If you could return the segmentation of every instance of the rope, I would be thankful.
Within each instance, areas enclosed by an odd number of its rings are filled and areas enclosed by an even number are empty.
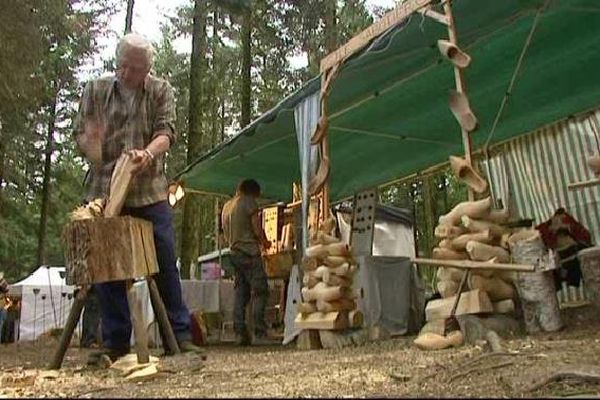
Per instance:
[[[516,80],[517,75],[520,71],[525,55],[531,43],[533,35],[537,27],[541,15],[548,6],[551,0],[546,0],[543,6],[537,12],[529,33],[527,38],[524,44],[516,66],[507,90],[503,98],[499,109],[497,113],[492,127],[485,144],[483,148],[487,148],[494,134],[500,118],[503,112]]]

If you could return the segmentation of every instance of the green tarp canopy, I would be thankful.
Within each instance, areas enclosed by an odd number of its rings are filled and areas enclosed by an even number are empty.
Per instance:
[[[416,12],[411,17],[373,41],[367,48],[347,61],[333,84],[328,104],[330,116],[331,199],[335,201],[352,195],[355,191],[383,184],[447,161],[449,154],[464,154],[459,126],[448,107],[449,91],[455,87],[453,67],[440,56],[436,40],[447,38],[447,27]],[[507,103],[490,142],[498,143],[600,105],[600,0],[454,0],[453,7],[459,44],[473,59],[465,74],[470,103],[480,122],[480,127],[472,136],[474,150],[481,148],[485,143],[531,31],[535,27]],[[262,184],[264,197],[288,202],[292,196],[292,182],[301,181],[294,118],[294,106],[320,89],[320,78],[315,78],[236,135],[189,165],[180,175],[187,187],[207,192],[231,194],[241,178],[253,177]]]

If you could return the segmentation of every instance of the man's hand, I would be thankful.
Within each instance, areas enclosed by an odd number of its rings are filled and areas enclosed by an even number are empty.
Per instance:
[[[96,167],[100,167],[102,164],[102,146],[105,134],[106,128],[105,124],[99,120],[91,119],[88,119],[85,124],[84,132],[77,137],[77,142],[81,150],[89,161]]]
[[[133,175],[138,174],[146,170],[151,164],[154,158],[153,154],[149,150],[145,149],[143,150],[136,149],[128,152],[132,156],[132,160],[135,166],[132,171]]]

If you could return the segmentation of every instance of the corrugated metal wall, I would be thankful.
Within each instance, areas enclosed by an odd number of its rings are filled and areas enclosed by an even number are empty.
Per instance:
[[[586,160],[588,156],[599,152],[599,139],[594,133],[594,127],[600,127],[600,109],[584,117],[559,123],[513,140],[503,145],[499,152],[489,160],[490,182],[495,198],[501,200],[504,205],[509,204],[512,214],[524,218],[533,218],[536,224],[549,219],[558,207],[563,207],[581,223],[589,229],[596,244],[600,242],[600,185],[576,190],[568,190],[567,185],[571,183],[589,180],[595,178],[587,166]],[[487,171],[485,161],[483,171]]]

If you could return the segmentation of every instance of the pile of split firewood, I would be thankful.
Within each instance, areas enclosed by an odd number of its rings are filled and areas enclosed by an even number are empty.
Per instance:
[[[322,313],[339,312],[347,314],[347,323],[340,325],[340,329],[347,327],[356,327],[362,325],[362,315],[357,309],[356,296],[352,289],[353,281],[357,267],[351,255],[350,246],[331,234],[335,229],[335,220],[331,218],[323,223],[318,231],[311,235],[310,242],[311,246],[307,248],[303,262],[303,268],[304,272],[302,294],[303,301],[299,306],[298,310],[303,318],[315,313]]]

